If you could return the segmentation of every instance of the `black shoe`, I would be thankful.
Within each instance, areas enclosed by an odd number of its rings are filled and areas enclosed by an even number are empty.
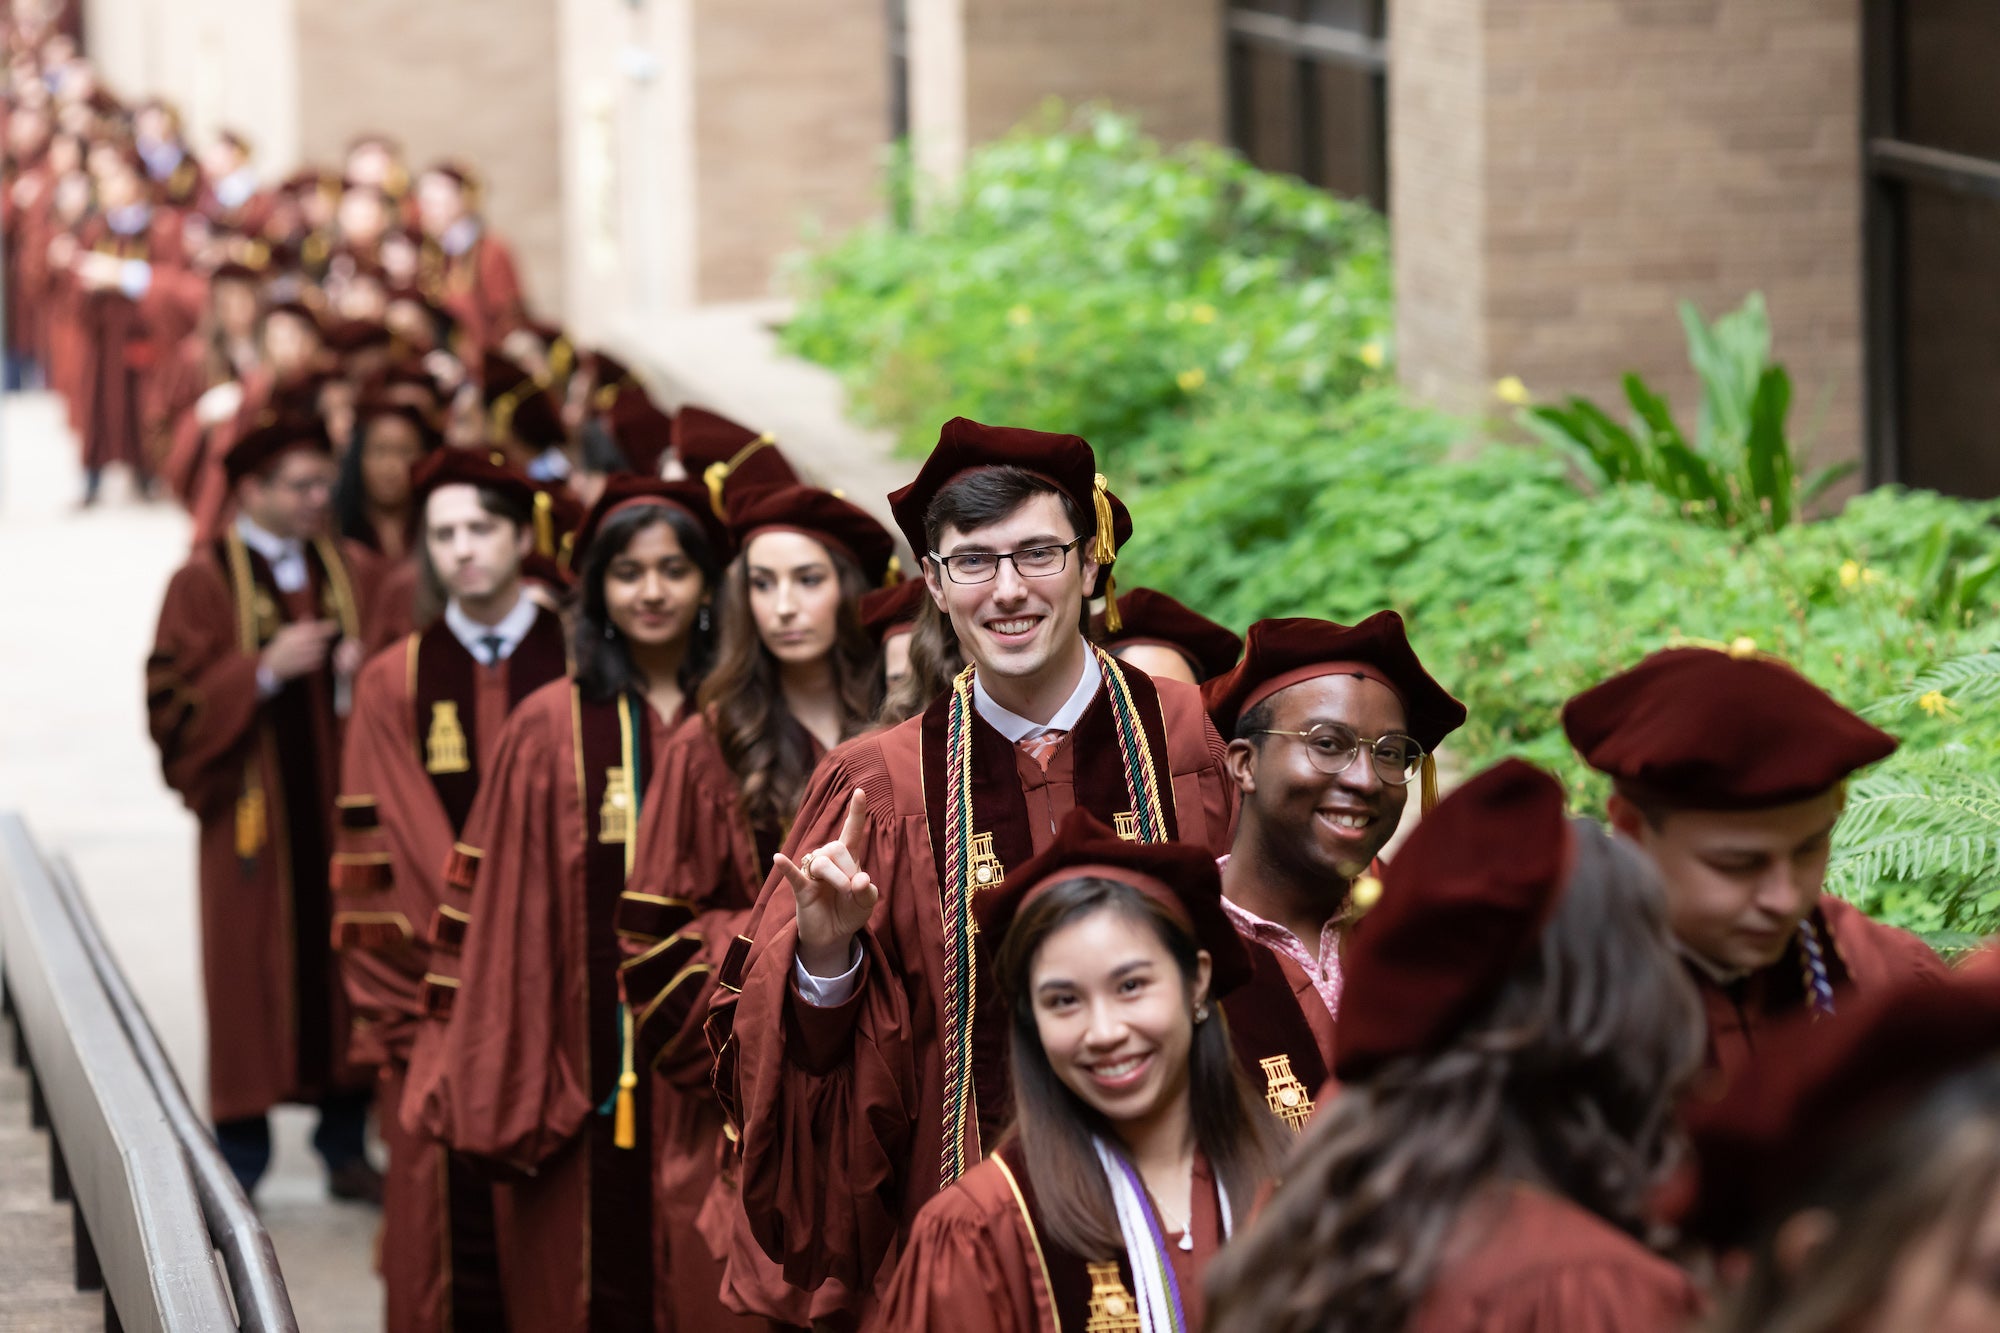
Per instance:
[[[383,1175],[363,1158],[356,1158],[337,1167],[330,1167],[328,1171],[328,1188],[330,1196],[336,1199],[365,1203],[379,1207],[383,1200]]]

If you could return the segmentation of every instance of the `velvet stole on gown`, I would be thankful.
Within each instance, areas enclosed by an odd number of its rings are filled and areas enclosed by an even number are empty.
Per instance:
[[[631,695],[602,702],[585,701],[573,687],[575,745],[585,838],[586,1061],[589,1096],[601,1110],[586,1119],[584,1152],[589,1153],[585,1253],[589,1330],[593,1333],[649,1333],[653,1325],[653,1205],[651,1185],[651,1078],[640,1078],[632,1090],[634,1142],[627,1148],[614,1143],[620,1075],[626,1064],[628,1036],[619,979],[624,954],[618,934],[618,916],[644,795],[652,770],[648,703]]]
[[[974,711],[972,716],[970,778],[974,833],[991,837],[1000,876],[1027,863],[1035,853],[1034,833],[1019,773],[1017,748]],[[992,1142],[1013,1119],[1006,1056],[1007,1022],[992,973],[995,941],[975,940],[970,1067],[974,1116],[967,1117],[982,1144]],[[1121,816],[1132,817],[1131,784],[1126,773],[1107,681],[1081,715],[1069,736],[1075,804],[1114,828]],[[951,895],[946,842],[952,777],[947,758],[952,692],[946,691],[924,712],[922,722],[922,774],[926,816],[938,879],[948,901]],[[1170,757],[1158,691],[1143,672],[1123,670],[1105,658],[1105,671],[1119,670],[1129,690],[1150,751],[1169,841],[1177,835]],[[944,925],[949,950],[954,932],[967,928],[947,911]]]

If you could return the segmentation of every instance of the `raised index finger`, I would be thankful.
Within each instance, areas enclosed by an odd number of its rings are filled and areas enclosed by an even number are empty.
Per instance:
[[[859,849],[861,839],[867,834],[868,817],[864,790],[857,787],[852,794],[840,837],[841,843],[851,855]]]

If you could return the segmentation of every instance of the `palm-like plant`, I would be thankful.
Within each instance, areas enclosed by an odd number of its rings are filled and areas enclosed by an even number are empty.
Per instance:
[[[1831,486],[1855,470],[1855,463],[1836,464],[1801,478],[1797,451],[1786,430],[1793,389],[1788,372],[1771,361],[1771,330],[1762,294],[1752,294],[1741,308],[1708,325],[1690,302],[1680,306],[1691,362],[1703,386],[1696,433],[1691,442],[1664,399],[1635,374],[1624,376],[1623,389],[1634,416],[1624,425],[1591,400],[1573,395],[1562,406],[1543,404],[1526,410],[1526,426],[1572,456],[1598,487],[1648,484],[1673,500],[1688,516],[1726,527],[1772,532],[1788,525]]]

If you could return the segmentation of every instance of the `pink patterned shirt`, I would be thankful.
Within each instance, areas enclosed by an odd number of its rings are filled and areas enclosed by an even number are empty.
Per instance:
[[[1331,1015],[1337,1016],[1343,981],[1338,954],[1339,947],[1338,914],[1323,924],[1316,956],[1308,951],[1301,940],[1288,928],[1261,918],[1225,896],[1221,903],[1240,935],[1264,945],[1294,962],[1304,971]],[[1226,867],[1229,856],[1218,858],[1218,867]]]

